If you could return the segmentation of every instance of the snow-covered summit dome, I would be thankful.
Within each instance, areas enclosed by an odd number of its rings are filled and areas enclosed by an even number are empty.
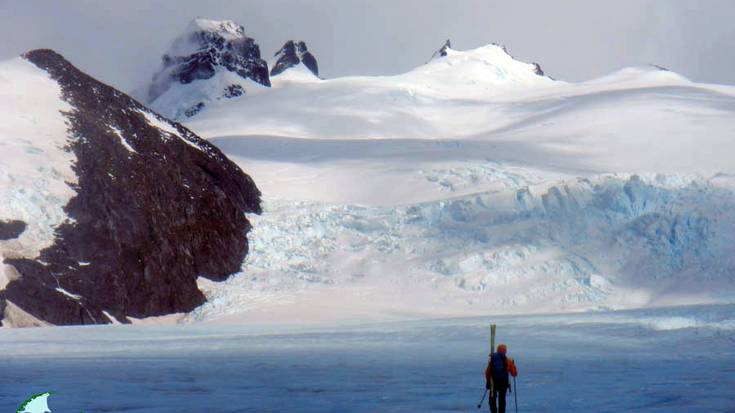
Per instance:
[[[506,46],[495,43],[464,51],[452,49],[451,43],[448,39],[441,48],[434,53],[430,62],[426,65],[433,69],[450,67],[456,71],[469,70],[477,72],[491,72],[499,80],[508,80],[525,78],[531,75],[545,77],[545,74],[538,63],[525,63],[514,58],[508,51]]]
[[[253,39],[245,35],[245,31],[242,26],[232,21],[220,21],[198,18],[190,22],[184,32],[175,39],[169,49],[162,57],[162,67],[154,76],[143,100],[160,112],[172,118],[179,118],[192,115],[205,106],[208,102],[225,97],[235,97],[244,93],[247,87],[253,83],[268,87],[270,83],[267,64],[261,57],[259,47]]]
[[[406,86],[411,84],[419,86],[430,94],[438,94],[444,96],[485,96],[489,93],[494,94],[531,89],[541,86],[554,84],[554,80],[544,74],[539,64],[522,62],[510,55],[504,46],[497,44],[491,44],[464,51],[453,49],[448,39],[441,48],[433,54],[432,59],[425,64],[394,78]]]

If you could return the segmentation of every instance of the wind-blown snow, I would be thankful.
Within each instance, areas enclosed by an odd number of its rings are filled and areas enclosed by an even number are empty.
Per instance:
[[[196,36],[201,32],[209,32],[214,33],[229,41],[238,39],[244,36],[244,33],[239,25],[233,21],[225,20],[213,20],[201,18],[194,18],[185,29],[172,43],[168,50],[168,54],[172,56],[187,56],[199,50],[201,46],[197,41]]]
[[[257,89],[267,88],[268,74],[265,61],[260,59],[258,46],[245,35],[243,27],[232,21],[219,21],[197,18],[192,21],[184,32],[174,40],[164,56],[164,65],[154,77],[151,85],[134,93],[156,111],[171,119],[180,119],[192,116],[206,106],[219,100],[233,98],[232,93],[227,91],[237,87],[241,93],[250,92],[250,88]],[[182,78],[182,67],[192,71],[192,64],[201,66],[196,70],[205,70],[207,73],[199,73],[195,76]]]
[[[183,36],[187,36],[201,31],[210,32],[216,32],[227,40],[233,40],[241,38],[243,35],[240,25],[230,20],[215,20],[200,18],[195,18],[189,25]]]
[[[652,68],[629,68],[589,82],[567,83],[536,75],[532,65],[513,60],[499,47],[493,45],[466,52],[454,51],[406,74],[388,77],[351,77],[328,80],[296,76],[235,100],[216,102],[188,121],[187,126],[217,145],[254,177],[266,199],[263,217],[253,217],[251,252],[241,274],[224,283],[201,286],[210,301],[189,316],[192,320],[269,321],[357,320],[494,313],[578,310],[725,301],[735,292],[735,261],[731,247],[735,242],[735,138],[735,88],[692,83],[677,74]]]
[[[0,260],[10,257],[36,257],[40,251],[53,243],[55,228],[68,219],[63,208],[75,193],[70,184],[76,183],[77,178],[72,168],[75,158],[73,153],[67,149],[67,128],[62,112],[71,110],[70,106],[62,100],[60,87],[43,71],[21,57],[0,63],[0,111],[3,115],[3,120],[0,124],[0,190],[0,220],[20,220],[27,223],[27,228],[16,240],[0,241]]]
[[[207,79],[199,79],[187,84],[172,83],[166,92],[150,104],[153,109],[173,119],[181,119],[186,117],[186,112],[191,109],[194,104],[201,102],[208,106],[214,102],[231,100],[223,96],[223,91],[228,87],[234,85],[240,86],[249,93],[254,90],[265,89],[268,88],[249,79],[245,79],[238,75],[221,67],[217,67],[213,76]]]

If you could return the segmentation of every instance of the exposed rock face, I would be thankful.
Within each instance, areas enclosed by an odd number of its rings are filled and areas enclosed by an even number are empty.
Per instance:
[[[451,50],[451,43],[450,39],[447,39],[442,47],[438,50],[432,55],[432,59],[444,57],[448,56],[448,51]],[[541,67],[539,63],[534,62],[530,64],[533,65],[533,71],[536,75],[544,77],[550,77],[545,74]],[[490,43],[493,45],[501,48],[505,54],[516,60],[510,53],[505,45],[496,43]]]
[[[184,111],[184,115],[187,117],[191,117],[195,115],[201,111],[204,107],[205,105],[203,102],[199,102]]]
[[[199,275],[214,280],[223,280],[239,269],[248,249],[247,233],[251,227],[244,213],[260,213],[260,193],[251,179],[217,149],[181,125],[160,117],[128,96],[82,73],[58,54],[50,50],[35,50],[23,56],[60,84],[63,99],[73,108],[64,114],[68,122],[68,150],[76,156],[76,162],[72,167],[78,178],[73,187],[76,194],[64,208],[70,219],[56,228],[54,243],[35,257],[4,258],[21,275],[0,292],[0,319],[4,318],[4,310],[11,306],[38,320],[56,325],[110,323],[112,317],[124,323],[128,316],[138,318],[190,311],[206,300],[195,284]],[[211,45],[195,57],[177,66],[176,79],[182,82],[207,75],[212,58],[216,58],[236,69],[262,68],[259,63],[249,67],[247,51],[257,52],[257,46],[246,40],[232,40],[200,34]],[[10,237],[23,231],[19,223],[1,223],[0,235]],[[263,76],[259,69],[247,73],[254,76]]]
[[[552,78],[548,76],[547,76],[542,69],[539,63],[535,62],[532,62],[534,73],[539,76]],[[507,45],[502,45],[495,43],[492,44],[502,47],[503,51],[509,56],[510,56],[514,59],[516,58],[512,55],[511,55],[506,46]]]
[[[541,67],[539,63],[534,62],[532,63],[534,66],[534,71],[537,75],[541,76],[545,76],[545,74]]]
[[[670,72],[670,69],[667,68],[663,66],[655,64],[650,64],[650,66],[659,70],[660,71]]]
[[[439,57],[443,57],[447,56],[447,50],[451,49],[451,40],[447,39],[441,48],[435,52],[432,56],[432,59]]]
[[[259,47],[252,38],[245,36],[243,27],[231,21],[214,21],[202,19],[195,19],[184,34],[175,40],[174,44],[168,53],[163,56],[163,68],[154,78],[149,97],[153,101],[161,92],[158,88],[163,87],[172,80],[183,84],[187,84],[199,79],[208,79],[213,77],[218,67],[222,67],[231,72],[238,74],[241,78],[249,79],[266,86],[270,86],[267,64],[261,57]]]
[[[277,76],[285,71],[302,63],[307,68],[316,76],[319,76],[317,60],[308,50],[305,42],[289,40],[284,45],[274,56],[276,57],[276,61],[270,73],[271,76]]]
[[[220,98],[226,85],[219,85],[223,82],[242,81],[250,80],[266,87],[271,86],[267,62],[261,58],[260,50],[254,39],[246,36],[243,27],[232,21],[216,21],[204,19],[195,19],[190,24],[186,31],[176,39],[162,58],[162,67],[155,75],[142,100],[161,113],[174,118],[180,117],[184,112],[200,103],[204,106],[210,100]],[[199,88],[194,86],[195,81],[211,80],[212,84]],[[210,96],[212,90],[218,87],[219,91]]]
[[[240,85],[235,84],[229,86],[225,88],[225,90],[223,94],[223,97],[230,99],[243,95],[245,92],[244,88]]]
[[[17,220],[12,220],[10,221],[0,221],[0,240],[8,240],[16,238],[24,231],[27,225],[25,222]]]

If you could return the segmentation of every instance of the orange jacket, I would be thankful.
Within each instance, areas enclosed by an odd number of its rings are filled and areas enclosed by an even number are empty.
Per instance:
[[[511,376],[515,377],[518,375],[518,371],[513,359],[509,357],[506,357],[506,366],[507,370]],[[491,379],[491,366],[489,362],[486,367],[485,372],[486,382],[490,383]]]

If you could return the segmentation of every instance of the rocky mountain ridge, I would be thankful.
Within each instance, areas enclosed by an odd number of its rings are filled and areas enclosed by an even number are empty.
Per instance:
[[[270,76],[276,76],[291,68],[295,67],[302,63],[312,74],[318,77],[319,75],[317,59],[309,52],[305,42],[301,41],[288,40],[284,45],[274,56],[276,60],[270,72]]]
[[[245,213],[260,213],[260,193],[251,178],[216,148],[181,125],[164,119],[125,94],[86,75],[52,50],[34,50],[7,64],[0,65],[0,73],[8,84],[0,93],[6,103],[21,99],[34,99],[36,107],[62,107],[67,110],[49,112],[67,125],[58,129],[44,128],[39,132],[52,143],[39,149],[40,142],[23,140],[35,123],[24,121],[34,117],[46,121],[39,109],[24,109],[22,119],[10,114],[8,120],[15,128],[0,130],[0,139],[5,147],[19,147],[27,165],[36,165],[36,169],[7,169],[9,175],[0,177],[2,196],[14,202],[0,205],[0,256],[3,260],[0,277],[0,320],[7,326],[127,323],[131,319],[191,311],[206,300],[196,285],[198,276],[221,281],[238,270],[248,250],[247,234],[251,227]],[[48,184],[65,188],[68,199],[42,198]],[[53,199],[60,201],[58,223],[43,229],[38,224],[48,221]],[[58,151],[57,164],[41,165],[35,156]],[[14,95],[12,87],[24,92]],[[55,171],[69,171],[62,177]],[[28,182],[22,189],[16,186]]]
[[[269,73],[268,64],[261,56],[260,48],[254,40],[246,35],[244,27],[232,21],[226,20],[220,21],[197,18],[192,21],[184,32],[174,40],[168,51],[163,54],[161,66],[142,96],[142,100],[160,113],[173,119],[185,119],[195,115],[212,102],[240,97],[255,88],[272,86],[270,78],[302,63],[314,74],[318,76],[318,63],[303,41],[288,41],[276,55],[277,60]]]

